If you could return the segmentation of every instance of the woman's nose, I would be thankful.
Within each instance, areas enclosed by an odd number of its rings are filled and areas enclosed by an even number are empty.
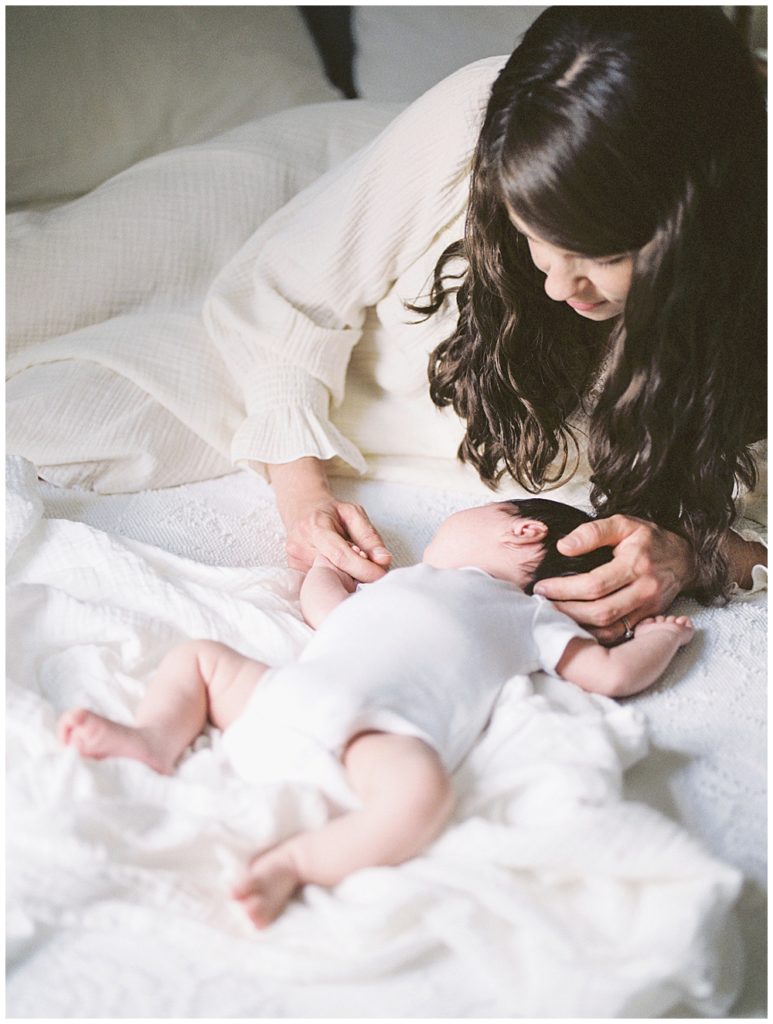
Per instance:
[[[570,258],[554,258],[547,269],[544,286],[547,296],[555,301],[564,301],[578,293],[583,281],[583,276],[579,273],[574,260]]]

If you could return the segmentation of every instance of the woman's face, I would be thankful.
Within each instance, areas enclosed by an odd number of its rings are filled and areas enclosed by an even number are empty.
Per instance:
[[[526,237],[534,265],[546,275],[544,285],[546,293],[552,300],[566,303],[580,315],[595,321],[607,320],[622,313],[631,283],[633,267],[633,255],[629,253],[615,254],[605,257],[591,257],[564,251],[541,239],[510,211],[510,220],[518,231]]]

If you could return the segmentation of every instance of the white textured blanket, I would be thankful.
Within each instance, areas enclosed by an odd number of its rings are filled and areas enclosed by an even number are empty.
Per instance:
[[[162,652],[187,634],[217,638],[274,663],[294,657],[310,634],[297,608],[298,573],[275,566],[208,565],[65,518],[46,518],[36,475],[29,462],[8,460],[8,889],[8,1015],[74,1017],[372,1017],[649,1017],[670,1013],[724,1014],[739,987],[740,956],[733,908],[741,875],[705,852],[686,832],[656,811],[622,798],[622,771],[645,754],[644,719],[635,707],[595,698],[546,677],[512,679],[481,742],[455,776],[459,806],[448,829],[424,855],[401,867],[363,870],[331,891],[309,886],[275,927],[257,935],[225,897],[229,874],[250,852],[296,829],[316,825],[330,812],[318,792],[293,785],[256,789],[236,779],[223,759],[216,730],[199,740],[171,779],[125,759],[86,763],[54,740],[57,713],[82,702],[126,722]],[[275,522],[266,514],[264,536],[272,537]],[[191,526],[169,518],[172,534]]]

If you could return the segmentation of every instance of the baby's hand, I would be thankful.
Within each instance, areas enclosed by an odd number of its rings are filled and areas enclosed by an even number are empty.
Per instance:
[[[347,593],[353,593],[356,589],[358,581],[349,574],[335,565],[331,560],[321,553],[317,553],[312,564],[312,569],[324,569],[332,571],[344,587]]]
[[[314,567],[328,568],[337,571],[337,568],[332,561],[323,554],[317,552],[313,560],[312,565]]]
[[[329,558],[323,554],[318,552],[315,556],[312,564],[316,566],[321,566],[343,572],[347,575],[344,570],[340,570]],[[349,545],[352,551],[363,559],[368,560],[368,554],[355,544],[350,542]]]
[[[635,636],[638,637],[654,630],[661,630],[666,629],[677,634],[679,638],[679,646],[683,646],[690,642],[694,634],[694,625],[688,616],[682,616],[659,615],[641,620],[635,627]]]

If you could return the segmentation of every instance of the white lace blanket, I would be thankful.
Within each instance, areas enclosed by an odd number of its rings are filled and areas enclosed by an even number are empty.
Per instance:
[[[733,909],[742,879],[659,812],[622,798],[622,771],[645,754],[643,718],[632,704],[621,706],[543,677],[512,679],[481,742],[455,776],[459,807],[445,833],[424,855],[402,866],[359,871],[332,891],[309,886],[274,927],[256,934],[225,896],[230,873],[249,853],[299,828],[320,824],[329,812],[319,793],[296,785],[254,789],[235,777],[223,759],[216,730],[199,740],[171,779],[129,760],[83,761],[54,740],[55,717],[67,707],[83,703],[126,722],[163,651],[186,635],[213,636],[272,663],[295,657],[309,635],[297,605],[298,574],[278,566],[210,565],[66,518],[47,518],[34,470],[28,462],[8,461],[8,953],[7,1011],[11,1017],[651,1017],[669,1013],[724,1014],[739,988],[740,955]],[[155,528],[181,538],[192,524],[158,515]],[[267,547],[279,531],[267,510],[262,534]],[[85,519],[95,498],[70,494]],[[677,677],[692,664],[685,659],[673,669]],[[412,512],[422,514],[419,491]]]

